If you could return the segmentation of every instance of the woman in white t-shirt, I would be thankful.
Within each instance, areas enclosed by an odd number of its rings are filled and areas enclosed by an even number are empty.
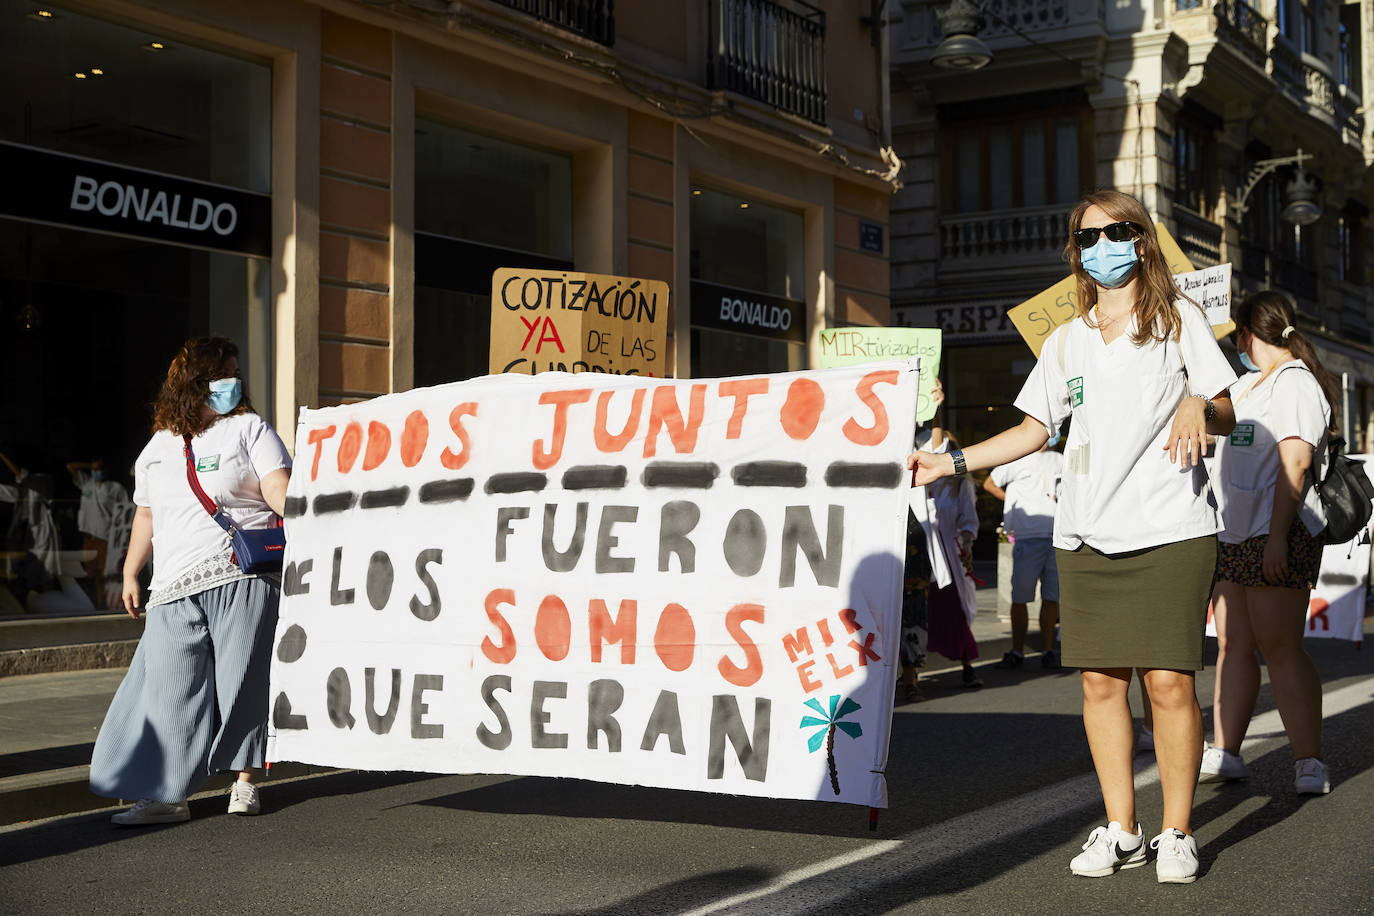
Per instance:
[[[1219,440],[1215,466],[1224,526],[1213,609],[1219,645],[1213,709],[1214,744],[1204,749],[1200,779],[1208,783],[1243,778],[1248,774],[1239,753],[1255,704],[1261,677],[1256,652],[1262,652],[1276,701],[1295,757],[1295,790],[1302,794],[1326,794],[1330,783],[1321,748],[1321,685],[1315,666],[1302,645],[1311,588],[1317,583],[1323,547],[1314,538],[1326,527],[1320,499],[1310,484],[1310,469],[1324,455],[1333,426],[1338,395],[1337,381],[1319,364],[1313,347],[1296,327],[1293,307],[1284,295],[1270,290],[1247,297],[1234,311],[1238,349],[1250,372],[1232,389],[1238,423],[1229,438]]]
[[[97,736],[90,771],[91,791],[107,797],[139,799],[133,808],[114,815],[111,821],[123,827],[188,820],[187,797],[218,771],[238,771],[227,806],[230,813],[255,814],[261,809],[252,771],[265,763],[269,664],[278,606],[278,577],[243,573],[234,562],[228,536],[193,493],[189,478],[194,474],[205,494],[241,529],[271,527],[282,513],[292,461],[281,439],[253,410],[242,387],[235,344],[223,337],[188,340],[171,364],[154,408],[154,434],[135,464],[134,518],[123,573],[123,603],[130,616],[138,617],[141,594],[139,574],[150,558],[155,561],[143,637]]]
[[[1069,867],[1078,876],[1101,877],[1146,863],[1146,847],[1136,814],[1132,760],[1133,724],[1127,694],[1133,668],[1143,668],[1154,710],[1156,751],[1163,797],[1163,824],[1153,841],[1159,882],[1187,883],[1196,879],[1198,865],[1190,818],[1202,743],[1201,714],[1195,694],[1195,672],[1201,669],[1206,609],[1215,569],[1219,523],[1201,460],[1206,435],[1229,435],[1234,421],[1227,391],[1235,379],[1199,306],[1181,297],[1161,253],[1156,231],[1144,207],[1130,195],[1108,190],[1091,193],[1073,209],[1065,253],[1077,282],[1077,317],[1050,334],[1015,404],[1026,415],[1020,425],[959,454],[913,453],[914,484],[1001,465],[1034,452],[1072,415],[1053,536],[1059,573],[1063,664],[1081,668],[1084,724],[1110,823],[1095,829]]]

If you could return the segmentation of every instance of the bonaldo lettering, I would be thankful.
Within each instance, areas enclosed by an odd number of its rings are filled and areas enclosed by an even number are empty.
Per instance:
[[[188,205],[184,205],[182,195],[173,193],[169,201],[168,193],[113,181],[100,182],[88,176],[76,175],[69,209],[81,212],[96,211],[105,216],[127,219],[131,217],[145,223],[159,222],[166,226],[200,232],[210,230],[221,236],[227,236],[234,232],[238,219],[236,207],[226,202],[217,204],[200,197],[192,197]]]
[[[721,299],[720,319],[763,328],[789,330],[793,319],[790,310],[776,306],[767,306],[761,303],[750,302],[726,296]]]

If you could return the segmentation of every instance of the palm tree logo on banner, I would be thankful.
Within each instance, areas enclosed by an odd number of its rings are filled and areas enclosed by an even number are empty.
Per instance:
[[[829,713],[815,697],[805,701],[805,705],[819,714],[821,718],[805,714],[800,723],[800,728],[821,727],[808,738],[809,752],[814,753],[825,743],[829,773],[832,789],[836,795],[841,793],[834,751],[834,735],[837,728],[855,740],[862,735],[862,726],[856,722],[845,722],[840,720],[861,709],[860,704],[846,697],[841,705],[839,695],[832,695],[829,699]]]

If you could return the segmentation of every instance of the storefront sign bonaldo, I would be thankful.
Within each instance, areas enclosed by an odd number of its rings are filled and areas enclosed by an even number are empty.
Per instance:
[[[806,337],[805,302],[698,281],[691,283],[692,300],[691,311],[691,324],[701,327],[744,333],[801,343]]]
[[[12,184],[0,198],[0,214],[47,223],[268,258],[271,252],[271,215],[268,195],[52,152],[22,145],[0,142],[0,173],[11,177]]]

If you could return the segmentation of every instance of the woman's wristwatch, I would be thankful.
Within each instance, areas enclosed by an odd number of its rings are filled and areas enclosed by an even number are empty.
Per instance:
[[[948,452],[952,459],[954,471],[953,476],[958,477],[964,476],[967,472],[965,459],[962,450],[957,448],[950,448]]]

